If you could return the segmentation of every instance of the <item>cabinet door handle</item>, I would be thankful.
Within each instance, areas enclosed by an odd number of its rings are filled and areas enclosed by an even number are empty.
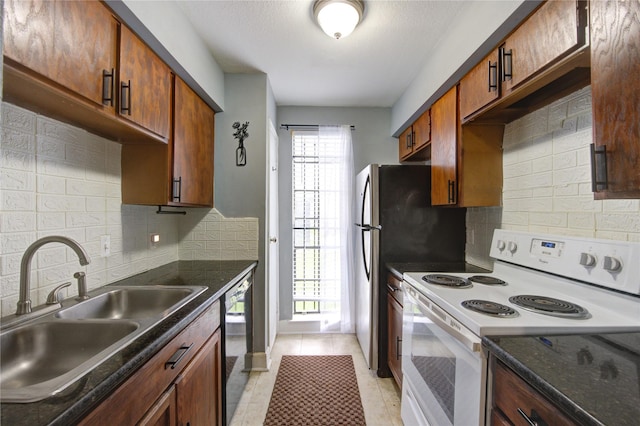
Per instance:
[[[512,67],[512,49],[506,50],[503,46],[499,50],[502,67],[501,68],[501,81],[506,81],[511,79],[513,74]]]
[[[498,90],[497,89],[497,84],[498,74],[497,76],[498,71],[497,70],[498,66],[497,62],[492,64],[490,60],[488,62],[488,90],[489,92]]]
[[[129,79],[127,83],[121,81],[121,97],[120,101],[121,105],[121,113],[127,113],[127,115],[131,115],[131,82]]]
[[[193,343],[188,346],[187,347],[184,343],[165,364],[164,368],[166,369],[169,367],[174,370],[176,366],[184,357],[191,349],[193,347]]]
[[[522,409],[518,408],[517,407],[517,412],[522,416],[529,425],[534,426],[547,426],[547,423],[541,418],[540,417],[536,411],[532,409],[531,411],[531,415],[529,417]]]
[[[597,146],[593,143],[590,145],[591,155],[591,168],[592,192],[596,192],[608,189],[608,178],[606,145]],[[603,160],[598,161],[598,157]]]
[[[448,180],[448,203],[451,204],[455,203],[455,198],[456,200],[455,193],[455,181],[453,180]]]
[[[412,135],[410,131],[406,136],[406,141],[405,145],[407,149],[410,149],[412,146]]]
[[[114,96],[113,97],[114,91],[114,67],[110,71],[106,70],[103,70],[103,90],[102,101],[104,105],[113,106]]]
[[[388,282],[387,285],[388,291],[392,292],[393,293],[399,290],[390,284]]]
[[[396,336],[396,360],[400,360],[402,355],[401,352],[401,346],[402,340],[400,337]]]
[[[176,202],[180,202],[181,200],[181,177],[180,177],[176,179],[173,179],[173,201]]]

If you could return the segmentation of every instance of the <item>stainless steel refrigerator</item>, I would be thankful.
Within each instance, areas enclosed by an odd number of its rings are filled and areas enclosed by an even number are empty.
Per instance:
[[[440,262],[447,263],[464,262],[466,208],[435,207],[430,205],[431,171],[429,165],[384,165],[370,164],[359,173],[356,180],[356,193],[359,198],[356,216],[356,275],[355,298],[356,334],[369,368],[375,370],[386,367],[386,264],[395,262],[410,263]]]

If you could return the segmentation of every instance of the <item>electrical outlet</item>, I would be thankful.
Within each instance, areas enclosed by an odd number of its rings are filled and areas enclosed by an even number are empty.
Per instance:
[[[111,243],[110,239],[110,235],[102,235],[101,238],[101,246],[100,253],[101,257],[108,257],[110,254],[110,247]]]
[[[159,245],[160,241],[160,235],[156,233],[151,233],[153,234],[150,234],[149,242],[150,246],[148,246],[152,249],[155,248]]]

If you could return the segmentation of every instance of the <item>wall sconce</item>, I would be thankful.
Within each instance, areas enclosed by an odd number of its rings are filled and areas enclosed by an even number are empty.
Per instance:
[[[313,6],[313,12],[317,22],[324,32],[331,37],[337,39],[347,37],[355,28],[361,20],[364,12],[364,4],[363,0],[316,0]]]
[[[243,144],[245,139],[249,137],[247,130],[249,123],[248,121],[241,125],[240,122],[234,122],[232,126],[235,130],[233,134],[234,138],[238,139],[239,146],[236,150],[236,166],[246,166],[246,150]]]

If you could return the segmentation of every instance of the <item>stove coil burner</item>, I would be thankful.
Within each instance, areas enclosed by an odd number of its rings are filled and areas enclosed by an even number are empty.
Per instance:
[[[468,278],[469,281],[481,284],[488,285],[499,285],[506,286],[507,284],[508,283],[496,277],[494,277],[486,275],[475,275]]]
[[[519,316],[518,312],[514,309],[508,306],[495,302],[484,300],[479,300],[476,299],[472,300],[466,300],[461,303],[462,306],[472,311],[488,315],[493,317],[504,318],[511,318]]]
[[[455,276],[442,274],[429,274],[423,276],[422,280],[430,284],[438,285],[443,286],[454,288],[465,288],[472,287],[472,284],[467,280],[463,278]]]
[[[517,295],[509,298],[509,301],[529,311],[552,316],[574,319],[586,319],[591,317],[588,311],[579,305],[569,302],[549,297],[533,295]]]

